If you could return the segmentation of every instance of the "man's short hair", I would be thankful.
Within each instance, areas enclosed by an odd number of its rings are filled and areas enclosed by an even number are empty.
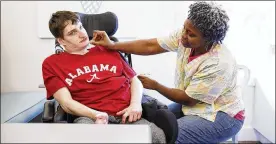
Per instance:
[[[80,22],[80,18],[76,13],[69,11],[58,11],[54,13],[53,13],[49,21],[49,27],[50,31],[55,38],[64,38],[63,35],[64,28],[67,26],[69,20],[70,21],[74,24],[78,22]]]

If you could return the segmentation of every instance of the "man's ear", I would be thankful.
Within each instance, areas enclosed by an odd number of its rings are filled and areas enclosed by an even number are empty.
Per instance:
[[[58,43],[61,45],[65,46],[66,44],[65,45],[65,40],[61,38],[57,38]]]

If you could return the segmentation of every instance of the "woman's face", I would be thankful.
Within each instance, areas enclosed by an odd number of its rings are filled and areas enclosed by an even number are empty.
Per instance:
[[[192,22],[188,19],[187,18],[184,24],[183,31],[182,35],[181,42],[182,43],[184,47],[189,48],[193,48],[197,49],[203,47],[205,47],[205,43],[206,44],[203,38],[202,34],[197,28],[193,26]]]

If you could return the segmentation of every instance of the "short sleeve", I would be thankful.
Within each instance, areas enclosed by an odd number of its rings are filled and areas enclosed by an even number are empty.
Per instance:
[[[188,96],[190,96],[190,97],[209,104],[213,104],[216,99],[224,92],[227,86],[228,82],[229,79],[227,70],[227,66],[219,64],[212,63],[208,63],[208,64],[203,65],[195,74],[192,78],[189,85],[187,87],[185,91]]]
[[[123,69],[123,73],[126,77],[130,79],[134,77],[136,74],[136,73],[124,59],[118,52],[118,57],[119,55],[121,62],[122,60]]]
[[[66,86],[63,82],[54,72],[47,60],[45,60],[42,65],[42,72],[43,76],[44,84],[46,88],[47,94],[47,100],[49,100],[53,98],[53,94],[61,88],[66,87]]]
[[[179,40],[181,39],[182,33],[182,29],[179,29],[175,31],[170,34],[169,36],[157,38],[157,41],[160,46],[164,49],[170,51],[176,52],[179,46]]]

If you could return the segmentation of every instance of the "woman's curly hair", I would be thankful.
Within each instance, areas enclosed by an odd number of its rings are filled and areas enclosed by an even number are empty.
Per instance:
[[[229,19],[228,15],[227,15],[225,10],[224,10],[218,5],[212,2],[209,3],[205,2],[195,2],[189,6],[188,17],[188,19],[192,22],[195,27],[199,29],[203,35],[203,37],[207,42],[212,43],[222,43],[222,42],[226,35],[226,33],[229,27],[228,23]]]

